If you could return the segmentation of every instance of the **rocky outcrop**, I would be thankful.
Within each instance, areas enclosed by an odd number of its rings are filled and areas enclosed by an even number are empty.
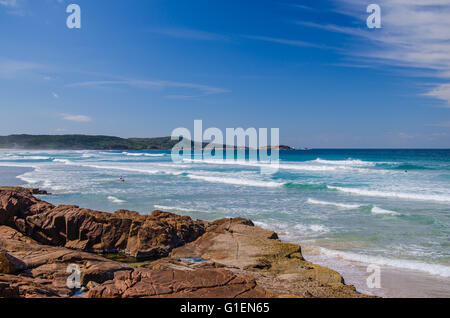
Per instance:
[[[90,290],[88,296],[91,298],[151,298],[155,297],[164,298],[263,298],[274,296],[272,293],[258,286],[252,277],[244,276],[239,276],[224,268],[216,268],[215,264],[208,263],[209,266],[199,266],[192,268],[178,262],[167,262],[164,260],[156,265],[131,272],[120,272],[116,273],[114,279],[94,288]]]
[[[204,222],[193,221],[190,217],[177,215],[165,212],[155,211],[150,215],[145,216],[133,211],[120,210],[113,214],[86,209],[82,209],[76,206],[54,206],[38,199],[29,194],[6,190],[0,190],[0,225],[7,225],[42,244],[93,252],[114,253],[122,252],[138,259],[154,259],[166,256],[173,248],[183,245],[196,239],[204,233]]]
[[[170,257],[174,259],[192,258],[205,259],[221,264],[237,275],[253,277],[259,286],[271,291],[278,296],[301,297],[366,297],[366,295],[358,294],[354,286],[346,285],[341,275],[333,270],[309,262],[304,259],[299,245],[281,242],[275,232],[257,227],[248,219],[223,219],[211,223],[207,226],[205,234],[195,241],[172,251]]]
[[[47,195],[49,194],[47,191],[38,189],[39,188],[27,188],[21,187],[15,186],[17,187],[5,186],[0,186],[0,190],[14,191],[16,192],[28,194],[37,195]]]
[[[275,232],[256,227],[249,219],[224,219],[213,222],[194,221],[190,218],[159,211],[147,216],[131,211],[120,210],[114,214],[83,209],[73,206],[54,206],[38,199],[29,194],[0,189],[0,297],[73,297],[75,291],[67,288],[68,267],[76,265],[80,270],[81,297],[105,298],[170,297],[215,297],[232,298],[241,297],[252,298],[275,297],[367,297],[357,293],[354,287],[345,284],[341,275],[330,269],[310,263],[304,259],[299,245],[281,242]],[[120,263],[85,251],[110,252],[124,252],[137,258],[158,259],[141,265]]]
[[[73,295],[74,291],[67,287],[67,279],[70,274],[66,272],[70,264],[79,266],[81,275],[80,282],[84,285],[91,281],[98,283],[102,283],[113,278],[116,271],[133,270],[130,266],[108,260],[100,256],[79,251],[70,250],[65,248],[41,245],[17,231],[9,227],[4,226],[0,226],[0,249],[5,253],[13,258],[17,265],[15,266],[13,271],[1,271],[0,276],[0,297],[25,297],[29,298],[38,297],[68,297]]]
[[[167,259],[163,259],[148,267],[136,268],[109,260],[97,255],[58,247],[40,245],[36,242],[13,229],[5,226],[0,226],[0,247],[4,253],[18,261],[21,265],[8,273],[0,273],[0,297],[12,298],[69,297],[73,296],[76,290],[69,289],[67,285],[67,278],[71,275],[67,271],[70,266],[77,265],[80,270],[81,290],[90,289],[88,294],[84,292],[84,297],[99,298],[175,297],[269,297],[271,293],[258,286],[253,278],[239,276],[230,271],[215,264],[192,266]]]

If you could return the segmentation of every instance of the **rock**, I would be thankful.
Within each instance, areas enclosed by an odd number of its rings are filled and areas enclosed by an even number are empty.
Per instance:
[[[5,274],[14,274],[20,271],[25,269],[26,266],[23,262],[9,254],[4,251],[0,251],[0,273]]]
[[[300,245],[281,242],[274,232],[257,227],[245,219],[223,219],[207,224],[206,233],[195,241],[173,250],[170,255],[171,260],[177,260],[189,257],[209,260],[211,262],[222,264],[225,270],[229,270],[238,275],[245,277],[253,277],[258,286],[272,292],[279,297],[368,297],[357,293],[354,286],[346,285],[341,275],[330,269],[310,263],[303,258]]]
[[[0,298],[20,298],[19,290],[17,286],[12,286],[12,284],[8,281],[4,280],[0,275]]]
[[[86,288],[89,290],[94,288],[100,285],[100,284],[97,283],[93,281],[89,281],[86,285]]]
[[[154,259],[167,256],[172,249],[183,245],[196,239],[204,233],[204,222],[194,221],[189,217],[160,211],[155,211],[150,215],[145,216],[133,211],[120,210],[113,214],[86,209],[82,209],[76,206],[54,206],[36,198],[29,194],[0,189],[0,225],[7,225],[42,244],[54,246],[59,246],[91,252],[114,253],[122,252],[139,260]]]
[[[17,231],[9,227],[4,226],[0,226],[0,249],[9,255],[21,261],[20,265],[15,272],[16,275],[0,274],[0,297],[69,297],[73,295],[73,291],[67,287],[67,278],[71,274],[67,272],[68,265],[79,265],[82,283],[88,279],[97,283],[101,283],[113,277],[115,272],[134,270],[129,266],[123,264],[111,261],[100,256],[78,251],[70,250],[65,248],[41,245]]]
[[[368,297],[357,293],[354,287],[345,284],[341,275],[330,269],[310,263],[304,259],[299,245],[281,242],[275,232],[256,227],[249,219],[223,219],[212,222],[194,221],[190,218],[160,211],[156,211],[146,216],[133,211],[120,210],[113,214],[85,209],[74,206],[54,206],[25,193],[0,189],[0,297],[72,297],[75,293],[67,287],[68,265],[77,265],[80,270],[82,287],[89,289],[88,298],[182,297],[260,298],[269,297]],[[85,251],[116,253],[122,252],[137,258],[158,260],[136,268]]]
[[[88,298],[140,298],[144,297],[175,298],[201,298],[205,297],[212,298],[264,298],[273,296],[273,294],[258,286],[252,277],[239,276],[228,270],[221,268],[211,268],[193,269],[184,267],[180,264],[166,263],[160,263],[158,267],[153,269],[138,270],[131,272],[120,272],[115,275],[114,279],[96,287],[90,290],[88,294]]]
[[[39,188],[33,188],[15,187],[8,187],[2,186],[1,188],[0,186],[0,190],[5,190],[18,192],[27,194],[38,195],[49,195],[49,193],[47,191],[38,189]]]

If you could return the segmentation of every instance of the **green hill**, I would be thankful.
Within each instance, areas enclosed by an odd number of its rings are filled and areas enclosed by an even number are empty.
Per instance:
[[[109,136],[73,135],[10,135],[8,136],[0,136],[0,149],[3,148],[46,150],[50,149],[55,150],[171,150],[179,140],[172,141],[170,137],[146,138],[124,138]],[[279,145],[279,150],[293,150],[290,146]],[[203,145],[204,148],[208,143],[204,142]],[[190,146],[195,147],[192,141]],[[227,145],[220,145],[225,148]]]
[[[140,150],[149,149],[162,150],[171,149],[178,141],[172,141],[170,137],[150,138],[131,138],[127,139],[118,137],[106,136],[71,135],[11,135],[9,136],[0,136],[0,148],[40,149],[50,149],[97,150]]]

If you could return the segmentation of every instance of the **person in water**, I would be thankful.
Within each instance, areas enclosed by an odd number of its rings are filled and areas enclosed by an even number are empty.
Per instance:
[[[125,179],[121,176],[120,175],[119,181],[124,182],[125,182]]]

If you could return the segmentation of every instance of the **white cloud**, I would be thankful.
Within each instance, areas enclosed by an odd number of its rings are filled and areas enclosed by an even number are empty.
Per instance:
[[[157,29],[150,30],[150,32],[175,38],[184,39],[194,40],[207,41],[211,41],[230,40],[225,36],[220,34],[209,32],[204,31],[185,28],[161,28]]]
[[[0,77],[5,77],[10,78],[15,76],[19,74],[27,73],[31,71],[35,71],[39,69],[43,68],[43,66],[39,64],[31,62],[15,60],[10,59],[0,58]]]
[[[434,97],[435,98],[446,101],[448,102],[448,106],[450,109],[450,83],[448,84],[442,84],[430,91],[424,94],[426,96]]]
[[[0,0],[0,6],[1,6],[5,7],[6,12],[11,15],[22,16],[28,15],[27,14],[25,8],[24,10],[23,1],[25,0]]]
[[[303,41],[280,38],[276,38],[263,36],[257,36],[243,35],[243,37],[250,39],[263,41],[270,42],[287,45],[301,47],[321,47],[321,46],[311,43]]]
[[[17,0],[0,0],[0,5],[7,7],[16,7],[17,5]]]
[[[423,76],[423,70],[429,71],[427,75],[443,81],[439,86],[424,95],[440,99],[450,103],[449,85],[450,73],[450,12],[449,0],[380,0],[376,2],[382,8],[382,29],[370,30],[366,27],[366,19],[368,15],[365,10],[367,5],[358,0],[334,0],[337,7],[336,11],[350,15],[360,21],[356,24],[343,26],[330,24],[323,25],[309,22],[298,22],[298,24],[321,29],[332,32],[345,34],[361,38],[360,42],[354,47],[348,49],[345,53],[357,62],[363,61],[373,63],[381,63],[389,65],[416,69]]]
[[[216,94],[228,93],[230,91],[226,89],[214,87],[206,85],[192,83],[171,81],[157,80],[136,80],[117,80],[95,81],[80,82],[67,85],[69,87],[101,87],[122,85],[123,86],[127,86],[145,89],[184,89],[193,90],[199,93],[194,97],[198,97]],[[186,95],[170,95],[171,97],[178,96],[182,97]]]
[[[62,114],[62,119],[69,121],[78,122],[91,122],[92,120],[92,118],[88,116],[84,115],[76,115],[66,114]]]

